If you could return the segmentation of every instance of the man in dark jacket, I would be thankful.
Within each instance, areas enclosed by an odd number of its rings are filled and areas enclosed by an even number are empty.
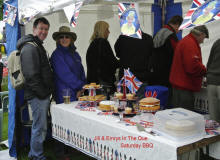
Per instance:
[[[51,68],[48,59],[46,51],[42,45],[48,34],[49,26],[50,26],[48,20],[42,17],[37,19],[36,19],[33,25],[33,35],[31,34],[25,36],[20,39],[17,43],[17,49],[21,50],[21,61],[22,71],[24,75],[25,80],[24,91],[24,96],[25,100],[27,100],[31,107],[33,120],[31,138],[30,147],[30,151],[28,157],[33,160],[44,160],[46,159],[43,154],[43,143],[45,139],[47,131],[47,117],[48,111],[50,104],[50,96],[54,89],[53,82],[53,76]]]
[[[130,70],[141,82],[145,82],[148,83],[150,77],[149,73],[150,73],[148,69],[149,59],[152,53],[153,47],[153,41],[152,36],[142,32],[142,39],[135,38],[123,35],[120,35],[116,42],[114,46],[116,54],[116,56],[120,59],[120,63],[119,80],[124,74],[124,69],[130,68]]]
[[[168,87],[169,90],[168,103],[167,105],[170,106],[171,105],[172,93],[172,89],[169,80],[170,71],[173,59],[174,51],[177,45],[178,41],[177,35],[176,34],[178,33],[178,29],[182,23],[183,19],[181,16],[175,15],[177,16],[174,16],[169,20],[167,25],[163,26],[156,34],[153,39],[154,47],[153,53],[151,58],[149,67],[152,73],[152,77],[151,85],[160,85]]]
[[[207,85],[208,95],[209,109],[210,119],[214,120],[220,123],[220,39],[219,39],[215,41],[211,49],[209,58],[207,64]]]
[[[170,87],[169,78],[170,70],[172,63],[174,51],[178,42],[178,39],[176,34],[178,33],[178,29],[184,19],[180,16],[176,15],[177,16],[174,16],[169,20],[167,25],[166,25],[161,29],[157,32],[153,39],[154,47],[153,55],[152,55],[150,63],[150,68],[153,73],[154,77],[154,79],[152,83],[158,85],[163,85],[169,87]]]

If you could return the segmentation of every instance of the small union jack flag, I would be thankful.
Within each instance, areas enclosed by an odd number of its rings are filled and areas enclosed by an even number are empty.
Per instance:
[[[123,76],[119,82],[118,81],[117,88],[117,92],[120,92],[121,91],[121,87],[123,83],[124,78]]]
[[[120,20],[121,33],[124,35],[132,37],[141,39],[142,37],[142,33],[141,31],[139,22],[136,10],[135,9],[135,3],[118,3],[118,13]],[[132,17],[132,21],[131,19]],[[129,19],[131,20],[128,20]]]
[[[142,84],[142,82],[137,79],[129,69],[126,70],[125,68],[124,73],[125,84],[130,91],[132,93],[136,93],[139,88]]]
[[[128,89],[129,89],[131,93],[133,93],[137,92],[137,91],[142,84],[142,82],[137,79],[129,69],[125,69],[124,71],[124,75],[118,83],[117,86],[117,91],[120,92],[121,90],[121,86],[123,85],[123,81],[125,80],[125,84]]]
[[[193,0],[192,6],[191,7],[188,12],[187,12],[185,17],[179,29],[180,30],[191,27],[204,24],[212,21],[220,19],[220,0]]]

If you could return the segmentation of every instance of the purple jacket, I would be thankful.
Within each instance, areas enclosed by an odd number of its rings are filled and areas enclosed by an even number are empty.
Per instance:
[[[63,89],[69,88],[71,91],[71,101],[73,101],[77,100],[76,95],[77,91],[81,90],[86,81],[84,69],[81,62],[81,58],[77,52],[75,51],[76,47],[74,46],[66,48],[67,47],[61,47],[63,46],[59,45],[58,46],[52,54],[51,59],[51,64],[54,72],[55,84],[55,100],[57,104],[63,103],[63,97],[62,93]]]

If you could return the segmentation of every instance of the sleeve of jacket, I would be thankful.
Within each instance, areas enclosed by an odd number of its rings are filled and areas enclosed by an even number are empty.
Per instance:
[[[102,41],[102,52],[105,58],[106,58],[106,62],[110,62],[114,65],[112,67],[115,69],[119,67],[119,62],[115,56],[109,42],[107,40],[103,40],[105,41]]]
[[[82,63],[81,57],[78,52],[75,52],[77,58],[77,60],[78,58],[81,63],[81,67],[79,72],[81,72],[81,79],[83,82],[83,86],[86,82],[85,71],[83,66]]]
[[[47,90],[44,89],[46,88],[42,82],[42,80],[40,72],[41,72],[40,65],[40,60],[38,48],[30,44],[25,44],[21,51],[21,64],[22,70],[25,80],[25,85],[33,91],[38,98],[44,98],[49,94]]]
[[[72,72],[67,64],[64,59],[64,55],[60,52],[56,51],[52,53],[51,59],[51,63],[53,70],[55,74],[61,81],[72,89],[75,90],[80,90],[84,84],[85,82],[81,81],[83,80],[78,79],[76,75]]]
[[[195,77],[201,77],[205,75],[206,73],[206,68],[202,63],[202,58],[197,48],[192,46],[188,47],[190,46],[183,46],[182,50],[183,52],[182,56],[183,60],[183,64],[186,72],[192,76]]]
[[[119,59],[121,56],[120,54],[121,50],[120,51],[121,43],[120,45],[121,40],[120,35],[116,42],[114,46],[114,47],[116,54],[116,55]]]
[[[87,72],[87,83],[96,82],[97,84],[98,80],[98,74],[97,72],[98,64],[97,59],[96,58],[98,53],[96,52],[90,52],[92,51],[88,49],[86,54],[86,58]],[[90,47],[88,48],[90,48],[92,44],[90,44]],[[93,63],[96,62],[97,62],[97,63]]]
[[[215,50],[218,45],[220,45],[220,39],[216,41],[213,45],[211,49],[210,53],[207,64],[207,69],[208,69],[213,60],[214,56],[215,53],[216,55],[216,51]]]

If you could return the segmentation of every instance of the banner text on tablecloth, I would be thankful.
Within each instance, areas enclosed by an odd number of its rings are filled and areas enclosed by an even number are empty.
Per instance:
[[[120,147],[123,148],[134,148],[138,149],[143,148],[153,148],[153,143],[150,143],[146,142],[148,139],[148,137],[139,136],[135,137],[137,136],[120,136],[116,137],[108,136],[95,136],[94,139],[94,141],[113,141],[119,143],[120,143]],[[142,142],[140,143],[137,142]]]

